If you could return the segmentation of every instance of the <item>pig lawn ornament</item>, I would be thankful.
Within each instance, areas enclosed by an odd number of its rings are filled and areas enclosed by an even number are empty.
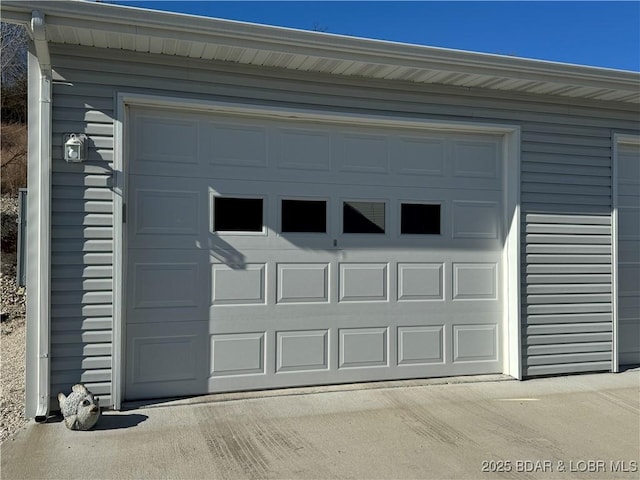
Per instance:
[[[89,430],[95,425],[100,416],[99,399],[92,394],[83,384],[77,384],[72,387],[72,392],[68,397],[61,393],[58,394],[59,403],[66,427],[72,430]]]

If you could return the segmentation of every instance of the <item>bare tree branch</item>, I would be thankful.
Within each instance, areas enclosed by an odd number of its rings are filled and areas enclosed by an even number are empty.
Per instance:
[[[2,22],[0,26],[0,72],[2,85],[6,87],[25,76],[27,72],[27,35],[24,26]]]
[[[1,114],[3,122],[15,122],[22,123],[26,122],[27,115],[27,35],[24,26],[5,23],[0,23],[0,92]]]

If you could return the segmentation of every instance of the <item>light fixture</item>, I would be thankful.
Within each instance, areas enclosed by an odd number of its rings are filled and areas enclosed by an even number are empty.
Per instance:
[[[86,135],[82,134],[72,134],[64,134],[64,157],[65,161],[74,163],[86,161],[87,157],[87,152]]]

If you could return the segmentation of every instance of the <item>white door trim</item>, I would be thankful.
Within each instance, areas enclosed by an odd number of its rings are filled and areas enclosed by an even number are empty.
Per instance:
[[[299,119],[319,121],[334,124],[358,124],[367,126],[415,128],[423,130],[452,131],[458,133],[487,133],[503,135],[504,187],[505,212],[504,217],[505,232],[503,249],[504,305],[505,318],[503,322],[503,372],[518,379],[522,379],[520,298],[520,126],[506,124],[459,122],[425,120],[399,116],[375,116],[359,114],[316,111],[311,109],[301,109],[254,105],[247,104],[119,92],[116,99],[116,116],[114,124],[114,170],[114,318],[112,398],[116,410],[120,409],[124,396],[125,366],[124,350],[125,295],[124,284],[126,264],[126,241],[123,212],[127,199],[126,133],[128,126],[128,107],[158,107],[181,110],[231,114],[251,117]]]
[[[612,371],[616,373],[620,371],[619,358],[619,330],[618,307],[618,149],[621,144],[636,145],[640,145],[640,135],[631,135],[629,134],[613,133],[612,158],[612,310],[613,314],[612,337]]]

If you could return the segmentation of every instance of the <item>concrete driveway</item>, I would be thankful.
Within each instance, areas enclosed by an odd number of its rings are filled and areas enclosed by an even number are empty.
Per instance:
[[[547,378],[520,382],[497,377],[477,377],[431,381],[415,381],[242,394],[209,396],[149,405],[138,405],[126,411],[104,413],[95,431],[69,432],[59,420],[42,425],[30,424],[13,439],[2,444],[2,479],[39,478],[79,479],[172,478],[198,479],[283,478],[404,478],[465,479],[522,478],[561,479],[640,478],[640,371],[636,369],[619,374],[600,374]]]

